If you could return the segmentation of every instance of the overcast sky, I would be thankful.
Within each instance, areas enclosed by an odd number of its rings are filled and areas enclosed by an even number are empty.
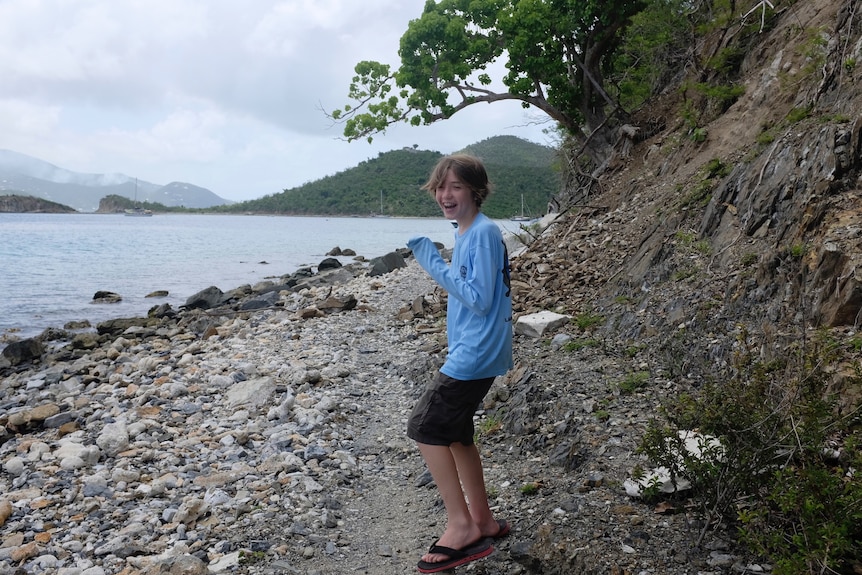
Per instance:
[[[157,184],[183,181],[207,188],[223,198],[240,201],[274,193],[342,171],[383,152],[407,146],[449,153],[494,135],[509,134],[547,145],[552,142],[535,123],[543,117],[513,102],[478,105],[429,127],[396,126],[370,144],[340,140],[341,127],[332,125],[321,110],[343,107],[355,63],[368,59],[398,65],[398,42],[409,21],[420,16],[425,0],[154,0],[0,0],[0,147],[25,154],[80,173],[121,173]]]

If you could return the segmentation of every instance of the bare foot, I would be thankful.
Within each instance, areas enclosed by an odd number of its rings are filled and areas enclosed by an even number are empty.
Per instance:
[[[447,547],[458,550],[463,549],[479,541],[484,537],[481,531],[476,525],[471,523],[470,525],[463,529],[448,526],[444,533],[436,543],[436,545]],[[448,560],[450,557],[440,554],[435,554],[427,553],[420,558],[427,563],[436,563]]]
[[[476,526],[478,526],[483,537],[490,537],[494,538],[501,537],[509,532],[510,527],[505,520],[500,520],[490,519]]]

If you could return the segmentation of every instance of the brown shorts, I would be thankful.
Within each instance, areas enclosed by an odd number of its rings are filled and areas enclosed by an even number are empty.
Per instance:
[[[436,378],[429,385],[414,408],[408,421],[407,436],[420,443],[431,445],[450,445],[456,442],[472,446],[474,433],[473,416],[494,381],[494,377],[476,380],[457,380],[438,372]]]

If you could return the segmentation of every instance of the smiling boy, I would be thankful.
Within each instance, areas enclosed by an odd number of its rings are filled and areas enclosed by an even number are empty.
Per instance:
[[[419,561],[418,570],[424,573],[443,571],[486,556],[494,550],[489,539],[505,536],[510,528],[506,520],[496,520],[489,507],[480,455],[473,441],[473,415],[497,376],[505,374],[512,366],[511,298],[508,255],[499,227],[479,210],[492,190],[482,161],[468,155],[451,155],[440,160],[423,188],[432,193],[444,216],[458,224],[451,264],[447,265],[431,240],[425,237],[414,238],[407,242],[418,262],[448,294],[447,315],[448,351],[446,361],[411,413],[406,434],[416,442],[438,488],[447,512],[447,527],[439,539]]]

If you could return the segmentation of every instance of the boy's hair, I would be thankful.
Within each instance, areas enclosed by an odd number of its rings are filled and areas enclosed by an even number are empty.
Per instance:
[[[491,192],[493,187],[489,181],[486,170],[481,160],[473,156],[465,154],[456,154],[442,157],[436,165],[427,182],[421,187],[435,197],[436,188],[445,180],[447,172],[451,169],[458,178],[469,187],[477,207],[481,207],[482,203],[487,199]]]

